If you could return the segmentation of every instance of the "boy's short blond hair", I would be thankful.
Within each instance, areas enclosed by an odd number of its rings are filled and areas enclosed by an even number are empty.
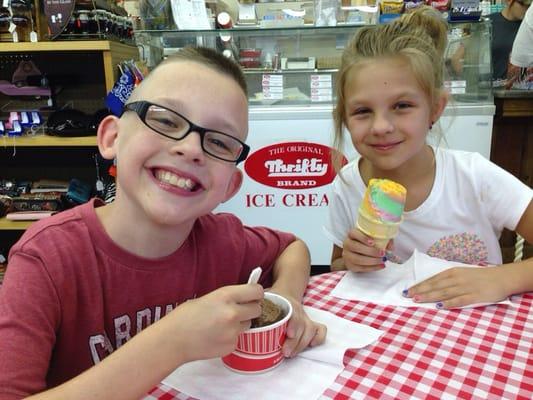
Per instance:
[[[150,73],[147,78],[156,71],[159,67],[173,62],[186,61],[194,62],[208,67],[231,78],[237,83],[244,93],[246,97],[248,96],[246,79],[245,78],[241,68],[237,63],[213,49],[204,47],[186,47],[171,55],[159,63]]]

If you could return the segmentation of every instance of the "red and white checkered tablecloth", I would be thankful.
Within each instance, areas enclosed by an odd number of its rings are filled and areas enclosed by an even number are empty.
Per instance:
[[[329,295],[345,272],[338,272],[312,276],[304,300],[306,305],[332,312],[341,317],[379,329],[386,333],[375,343],[361,350],[347,350],[344,358],[345,368],[323,394],[320,399],[517,399],[533,400],[533,293],[513,297],[514,306],[498,305],[462,310],[433,310],[422,308],[401,308],[339,299]],[[148,395],[146,399],[168,400],[172,399],[187,400],[189,397],[161,384]]]

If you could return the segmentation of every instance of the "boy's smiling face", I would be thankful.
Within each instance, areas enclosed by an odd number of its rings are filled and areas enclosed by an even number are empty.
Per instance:
[[[194,131],[181,140],[173,140],[160,135],[146,126],[135,112],[126,112],[117,123],[117,133],[112,147],[116,153],[117,163],[117,210],[127,206],[128,215],[144,215],[150,223],[169,226],[191,225],[197,217],[211,212],[214,208],[234,195],[240,186],[242,174],[233,163],[214,159],[202,150],[200,135]],[[231,78],[199,63],[183,61],[174,61],[161,66],[134,92],[129,102],[144,100],[155,103],[179,113],[197,125],[229,134],[242,141],[246,139],[248,127],[248,112],[246,96],[236,82]]]

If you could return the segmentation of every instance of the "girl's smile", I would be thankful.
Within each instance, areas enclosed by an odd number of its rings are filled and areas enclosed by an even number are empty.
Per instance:
[[[374,144],[370,144],[371,148],[372,146],[376,151],[380,151],[385,152],[394,149],[400,145],[404,141],[397,141],[393,142],[383,143]]]

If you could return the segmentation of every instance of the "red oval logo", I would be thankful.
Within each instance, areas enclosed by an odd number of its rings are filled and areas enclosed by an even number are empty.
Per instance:
[[[270,145],[259,149],[250,155],[245,162],[244,167],[245,171],[251,178],[260,183],[272,187],[282,189],[303,189],[319,187],[331,183],[336,174],[332,165],[331,155],[336,151],[332,148],[321,144],[305,142],[286,142]]]

